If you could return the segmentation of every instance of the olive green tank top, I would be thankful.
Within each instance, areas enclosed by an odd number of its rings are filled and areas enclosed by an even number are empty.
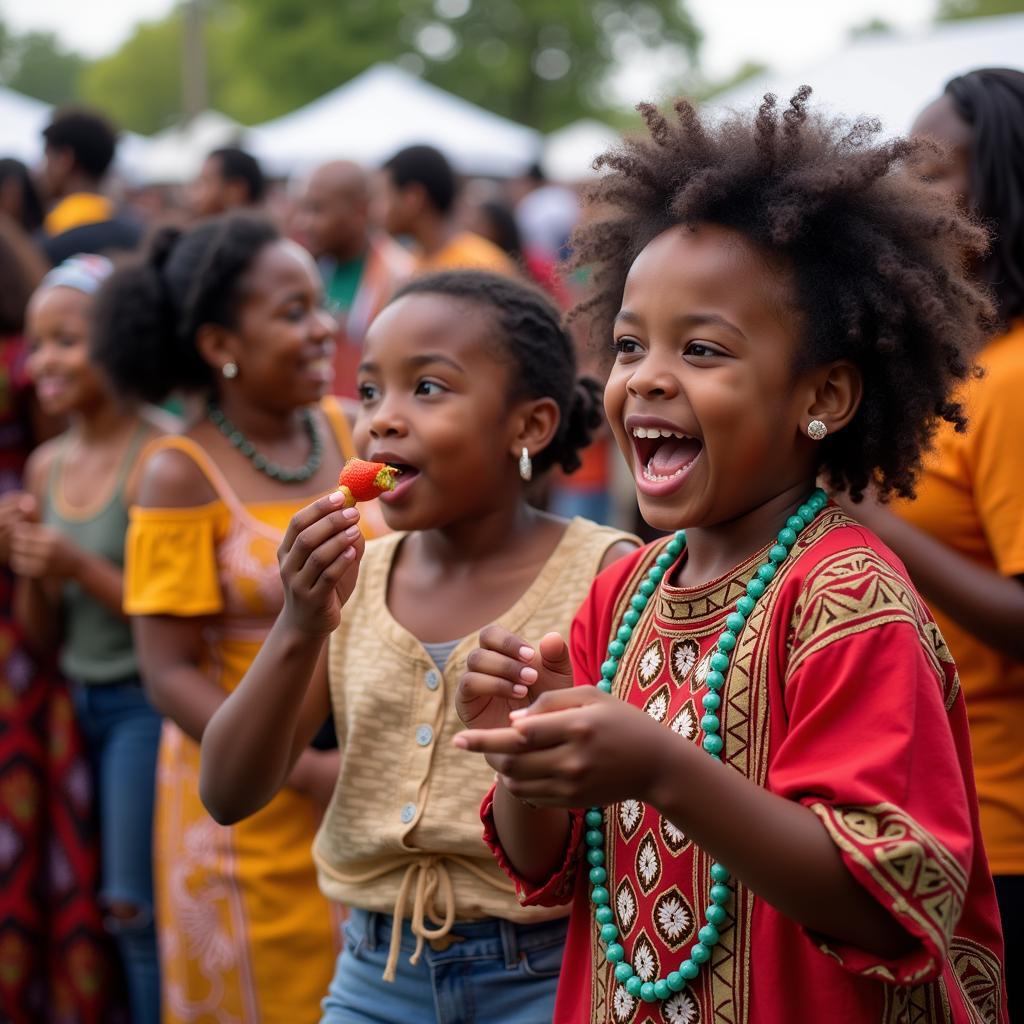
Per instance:
[[[112,613],[75,581],[69,580],[62,586],[62,609],[64,617],[64,640],[59,660],[61,670],[68,678],[88,684],[102,684],[125,680],[138,675],[138,667],[128,620]],[[70,440],[65,438],[51,465],[43,521],[63,533],[82,549],[104,558],[119,567],[123,567],[125,534],[128,526],[128,511],[125,501],[125,486],[147,432],[146,425],[140,424],[130,442],[117,475],[110,499],[92,516],[78,516],[63,500],[57,489]]]

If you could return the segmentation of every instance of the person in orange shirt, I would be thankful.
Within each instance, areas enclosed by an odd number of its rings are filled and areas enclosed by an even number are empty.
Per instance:
[[[1024,72],[1005,69],[982,69],[950,80],[943,94],[919,115],[913,132],[934,139],[943,149],[920,171],[936,188],[974,211],[992,230],[992,249],[974,272],[992,288],[1003,330],[986,345],[977,362],[984,375],[971,381],[959,397],[967,423],[966,433],[942,425],[917,487],[917,500],[896,502],[891,510],[858,506],[854,514],[896,550],[930,604],[958,668],[969,715],[983,837],[996,884],[1004,932],[1011,1022],[1024,1020],[1024,534],[1024,298]]]
[[[432,146],[416,145],[402,149],[384,164],[380,178],[380,220],[391,236],[410,238],[413,242],[417,273],[454,269],[478,269],[513,275],[518,273],[514,263],[497,245],[477,234],[460,228],[455,217],[455,203],[458,191],[456,175],[445,156]]]

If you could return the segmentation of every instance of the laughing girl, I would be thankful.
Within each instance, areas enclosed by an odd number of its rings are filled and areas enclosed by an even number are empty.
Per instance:
[[[919,147],[906,142],[876,143],[871,124],[841,125],[808,117],[804,88],[780,118],[769,96],[756,116],[704,123],[685,101],[671,120],[645,107],[649,135],[604,158],[609,171],[597,189],[607,213],[577,238],[578,260],[595,266],[596,293],[586,308],[615,351],[604,404],[648,523],[674,533],[613,567],[596,581],[565,642],[547,635],[533,703],[508,728],[471,728],[454,744],[485,753],[500,779],[483,807],[487,839],[527,905],[575,900],[555,1018],[557,1022],[1003,1021],[1000,926],[978,821],[964,706],[948,649],[897,558],[814,487],[818,476],[857,495],[872,481],[882,494],[911,493],[922,452],[940,419],[964,425],[950,394],[983,335],[988,300],[962,275],[962,254],[984,246],[982,234],[902,169]],[[492,630],[460,687],[460,711],[469,726],[481,697],[506,695],[521,671],[520,638]]]

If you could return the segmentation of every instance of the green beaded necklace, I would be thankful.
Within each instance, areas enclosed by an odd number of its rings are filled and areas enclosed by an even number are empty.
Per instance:
[[[729,870],[718,862],[711,865],[710,901],[705,913],[705,924],[697,933],[698,942],[691,947],[688,958],[664,978],[644,982],[625,958],[607,884],[604,810],[593,806],[585,813],[587,860],[590,865],[591,901],[595,907],[595,918],[607,962],[614,964],[614,976],[630,996],[648,1003],[666,999],[681,991],[698,976],[702,964],[709,962],[727,916],[725,907],[731,896]],[[726,619],[726,628],[717,639],[706,680],[708,693],[701,699],[706,712],[699,723],[704,735],[702,746],[711,757],[720,761],[723,748],[718,712],[727,669],[741,629],[801,533],[828,501],[823,490],[817,488],[787,521],[768,553],[768,560],[760,566],[731,614]],[[685,531],[678,531],[640,584],[607,651],[608,657],[601,667],[601,677],[596,686],[610,694],[617,669],[641,615],[663,577],[679,557],[685,545]]]
[[[293,470],[284,468],[273,462],[257,451],[255,447],[227,417],[214,399],[210,398],[207,405],[207,417],[219,430],[229,443],[248,459],[256,470],[282,483],[296,483],[308,481],[318,471],[322,460],[323,446],[314,417],[308,409],[301,409],[303,426],[310,439],[311,446],[309,456],[303,465]]]

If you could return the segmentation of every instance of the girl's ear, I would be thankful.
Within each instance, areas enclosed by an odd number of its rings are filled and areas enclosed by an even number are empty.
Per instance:
[[[219,378],[225,365],[232,362],[238,365],[240,345],[237,334],[229,328],[219,324],[207,323],[199,328],[196,335],[196,346],[201,356],[212,368],[215,374]]]
[[[546,397],[520,403],[513,412],[513,421],[515,428],[509,450],[511,455],[518,460],[524,447],[532,458],[549,445],[557,433],[560,423],[560,413],[557,402],[552,398]]]
[[[808,425],[813,419],[823,422],[830,435],[848,425],[855,415],[860,404],[863,390],[863,382],[860,370],[854,363],[844,360],[822,367],[811,376],[813,389],[800,428],[805,435]]]

